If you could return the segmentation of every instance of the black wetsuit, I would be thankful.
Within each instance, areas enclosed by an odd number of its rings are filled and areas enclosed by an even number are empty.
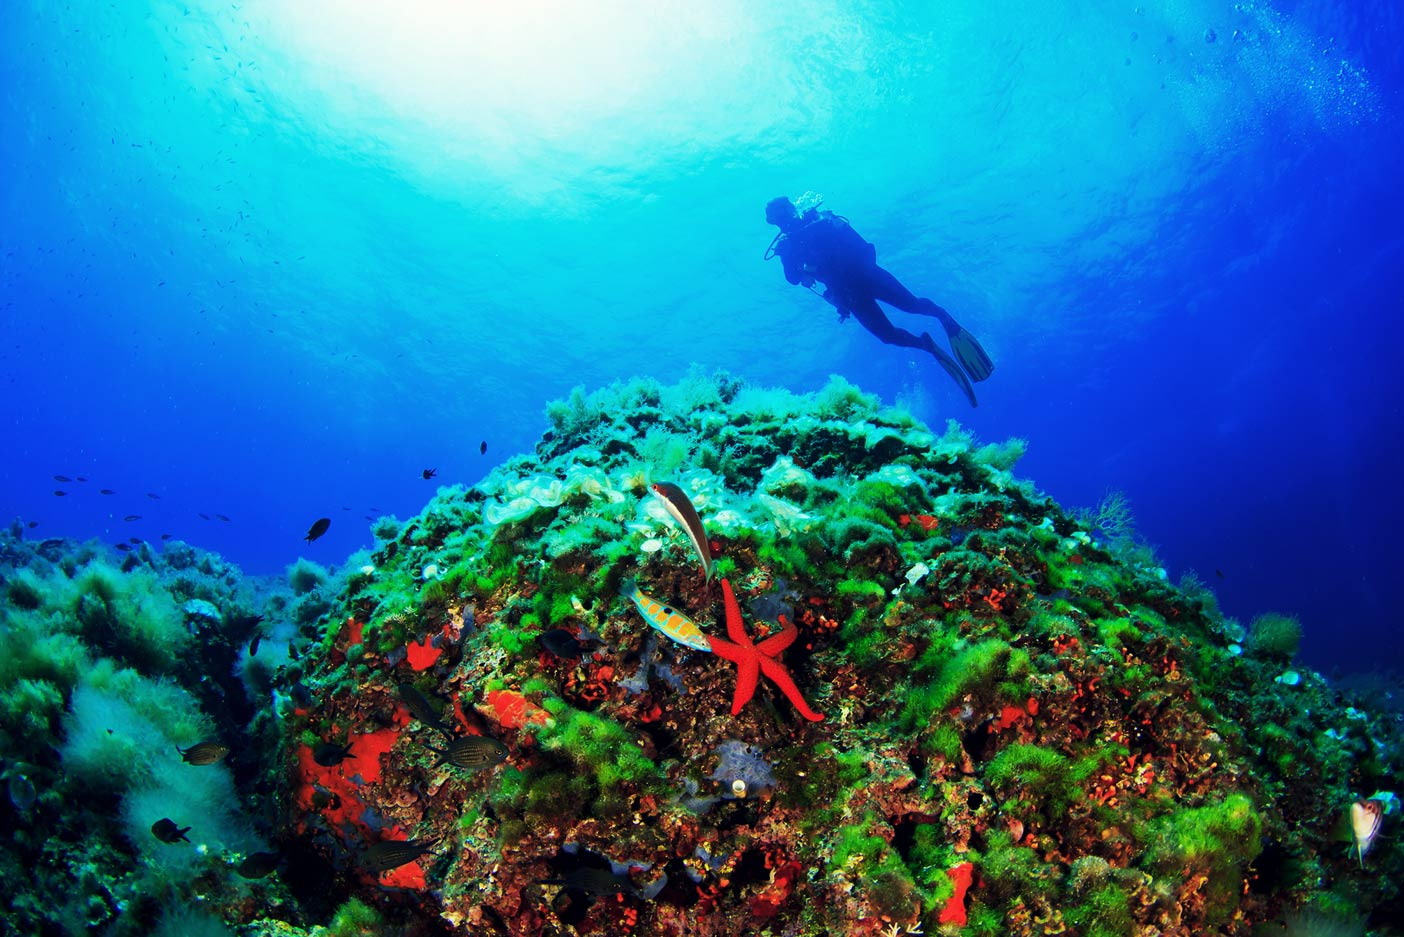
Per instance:
[[[890,273],[876,264],[876,248],[864,239],[842,218],[830,212],[810,210],[801,216],[801,224],[780,237],[774,251],[781,258],[786,278],[791,284],[801,285],[807,276],[826,285],[830,301],[843,312],[851,312],[868,331],[885,343],[903,347],[928,349],[928,340],[893,325],[878,305],[879,300],[908,313],[937,317],[944,323],[949,317],[945,310],[930,300],[915,296]]]

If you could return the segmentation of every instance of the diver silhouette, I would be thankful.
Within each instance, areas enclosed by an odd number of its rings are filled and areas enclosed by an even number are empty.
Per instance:
[[[961,389],[973,407],[978,405],[971,381],[984,381],[993,372],[993,363],[977,340],[942,307],[928,299],[915,296],[895,276],[877,264],[875,247],[860,236],[843,217],[812,207],[801,213],[791,199],[781,196],[766,204],[766,220],[780,229],[764,257],[780,256],[787,281],[818,293],[813,284],[824,283],[823,298],[835,306],[843,320],[851,313],[865,329],[886,344],[924,350],[931,354]],[[905,312],[938,318],[947,334],[953,354],[946,354],[926,331],[919,336],[893,325],[877,302],[881,301]]]

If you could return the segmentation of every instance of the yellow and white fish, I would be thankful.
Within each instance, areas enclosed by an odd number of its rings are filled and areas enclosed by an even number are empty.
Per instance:
[[[712,560],[709,543],[703,523],[687,495],[678,485],[667,482],[658,482],[651,486],[652,492],[660,499],[669,515],[675,519],[686,533],[701,562],[704,574],[704,581],[709,580],[712,573]]]
[[[1380,799],[1371,798],[1353,803],[1349,812],[1352,833],[1361,868],[1363,869],[1363,856],[1370,849],[1378,835],[1382,824],[1385,806]]]
[[[695,623],[673,608],[641,592],[633,580],[629,580],[621,587],[620,594],[633,602],[641,614],[650,625],[677,643],[702,651],[710,651],[711,647],[707,637]]]

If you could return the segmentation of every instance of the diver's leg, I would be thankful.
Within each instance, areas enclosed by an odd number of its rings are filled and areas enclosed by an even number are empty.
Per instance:
[[[883,268],[874,266],[868,273],[868,279],[872,294],[877,299],[905,312],[939,318],[949,335],[960,327],[945,309],[928,299],[918,297],[909,290],[892,274]]]
[[[953,354],[972,380],[979,381],[987,379],[993,371],[993,362],[972,333],[962,327],[945,309],[928,299],[917,297],[908,290],[888,271],[876,266],[867,272],[872,294],[878,299],[906,312],[938,318],[946,332]]]
[[[959,364],[936,344],[928,332],[917,336],[893,325],[878,305],[876,299],[866,298],[852,303],[850,307],[853,314],[868,331],[886,344],[923,350],[931,354],[962,391],[972,406],[978,406],[973,388]]]
[[[894,326],[872,297],[850,302],[848,308],[864,328],[883,342],[890,345],[928,350],[927,341],[903,329]]]

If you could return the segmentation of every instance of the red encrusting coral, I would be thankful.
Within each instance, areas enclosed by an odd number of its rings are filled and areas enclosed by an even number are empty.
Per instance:
[[[407,660],[413,670],[417,672],[423,671],[434,664],[443,653],[443,649],[434,645],[435,634],[431,633],[424,638],[422,642],[410,642],[407,646]]]
[[[967,914],[965,906],[965,897],[973,879],[973,863],[966,862],[945,870],[955,889],[953,894],[944,907],[938,918],[940,924],[953,924],[964,926],[967,922]]]
[[[519,729],[529,725],[543,726],[551,719],[544,710],[529,701],[519,692],[507,690],[494,690],[485,694],[488,704],[497,720],[504,729]]]
[[[342,829],[355,828],[365,835],[371,832],[364,819],[366,807],[362,799],[361,785],[374,783],[381,776],[380,756],[392,749],[400,734],[399,727],[393,727],[351,737],[347,746],[353,753],[337,765],[330,767],[317,764],[311,746],[303,745],[298,748],[296,804],[303,813],[318,813],[334,826]]]

